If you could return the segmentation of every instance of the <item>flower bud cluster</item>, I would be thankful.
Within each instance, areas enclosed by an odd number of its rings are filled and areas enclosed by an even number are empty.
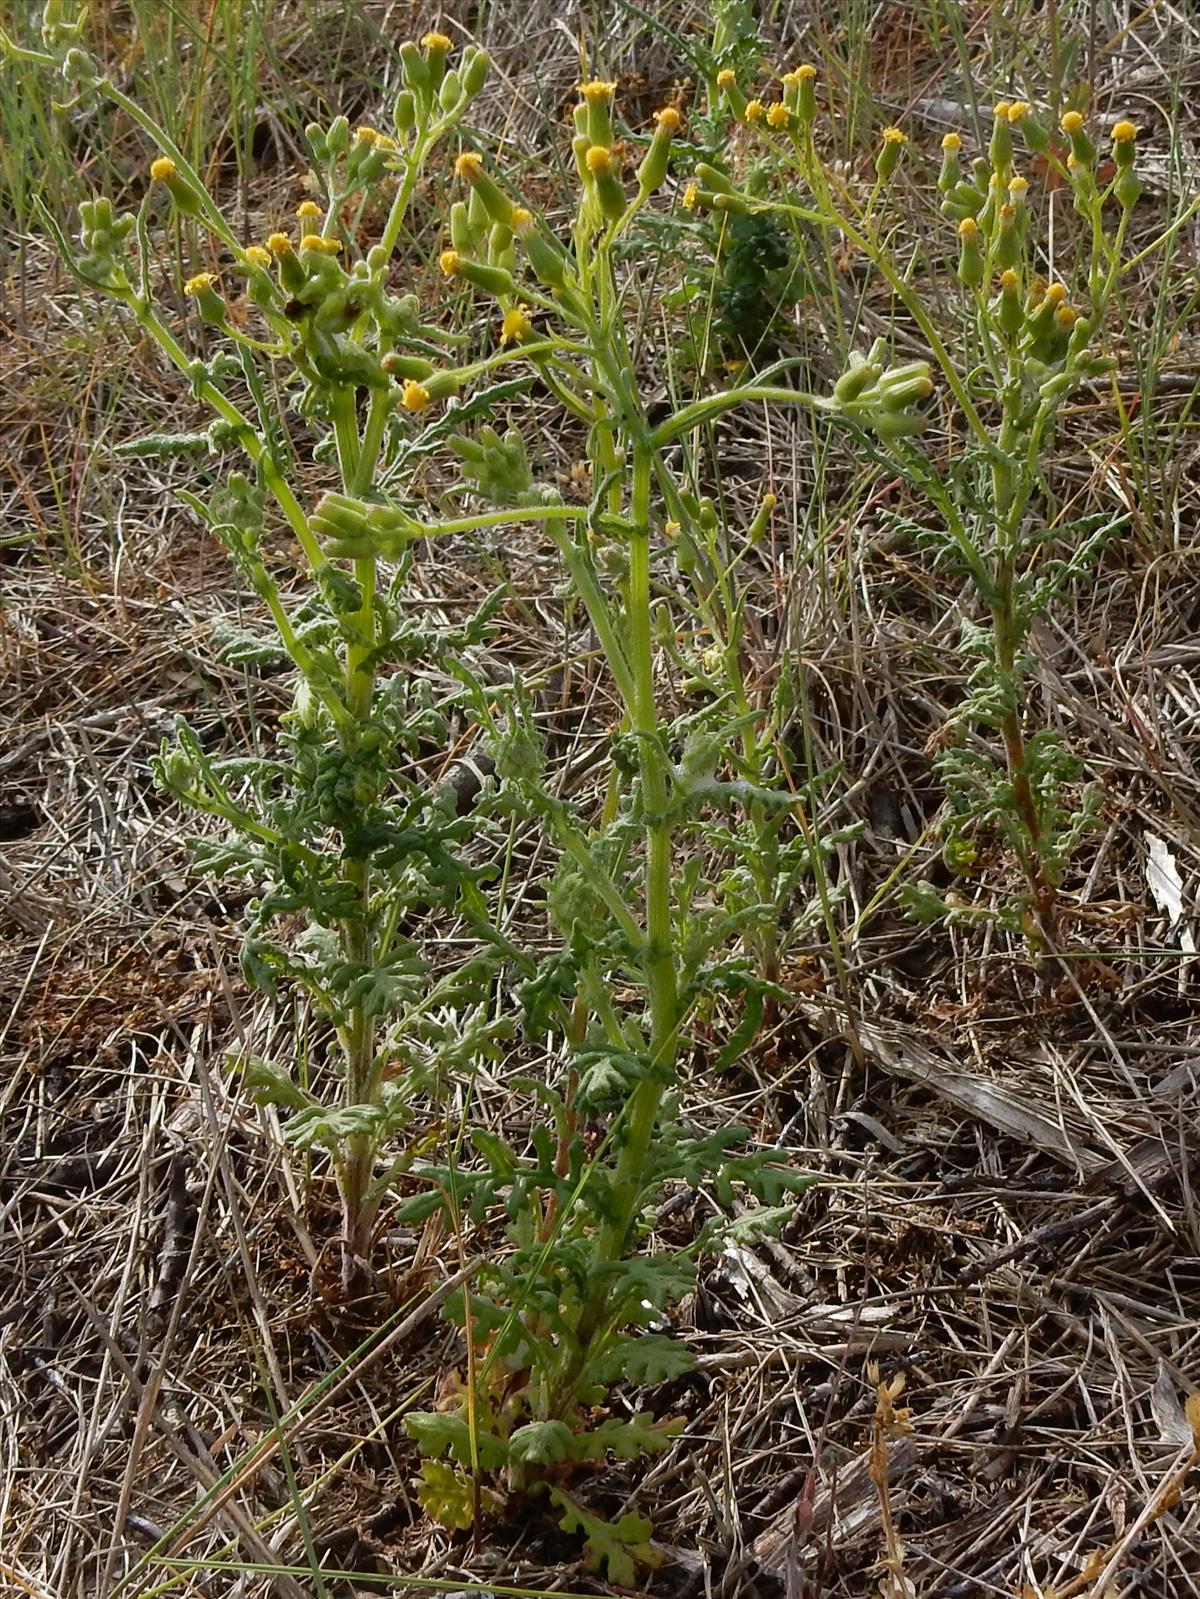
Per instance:
[[[882,339],[876,341],[866,356],[853,351],[848,368],[834,386],[833,397],[835,408],[839,413],[864,425],[885,441],[916,435],[924,430],[929,418],[916,407],[934,392],[932,369],[929,361],[919,360],[891,366],[885,366],[886,344]]]
[[[404,86],[393,107],[393,120],[396,136],[405,141],[413,132],[456,121],[483,87],[490,65],[487,51],[469,44],[453,66],[450,60],[456,49],[453,39],[440,32],[432,31],[424,35],[419,44],[409,41],[399,46]]]
[[[115,215],[110,199],[103,197],[81,203],[79,207],[81,249],[75,260],[75,266],[81,276],[100,287],[113,288],[125,286],[129,281],[124,267],[125,243],[135,226],[134,215]]]
[[[958,223],[958,279],[976,298],[979,315],[1012,354],[1023,358],[1026,375],[1046,400],[1062,398],[1080,378],[1108,369],[1109,363],[1087,353],[1101,306],[1088,313],[1071,304],[1063,284],[1029,281],[1029,181],[1015,169],[1014,132],[1018,132],[1029,150],[1055,163],[1059,159],[1045,125],[1026,101],[1001,101],[993,108],[993,125],[986,158],[976,159],[968,173],[961,162],[962,139],[953,131],[944,137],[938,187],[943,197],[942,211]],[[1096,174],[1098,152],[1081,113],[1071,109],[1061,117],[1060,128],[1070,147],[1065,164],[1076,207],[1088,222],[1100,226],[1101,208],[1111,193],[1127,214],[1142,189],[1134,171],[1135,126],[1122,120],[1111,129],[1115,175],[1106,192],[1099,191]],[[1103,277],[1092,271],[1092,292],[1102,296]],[[995,292],[987,298],[988,285],[995,283]]]

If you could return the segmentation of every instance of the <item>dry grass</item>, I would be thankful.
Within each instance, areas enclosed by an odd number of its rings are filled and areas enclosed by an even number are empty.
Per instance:
[[[823,1175],[781,1241],[711,1259],[674,1325],[698,1355],[696,1372],[650,1398],[689,1423],[675,1453],[636,1477],[614,1469],[588,1485],[592,1503],[652,1514],[667,1561],[648,1584],[655,1594],[749,1596],[1189,1595],[1200,1589],[1200,1533],[1184,1404],[1200,1373],[1200,1222],[1193,1196],[1200,1104],[1200,1022],[1190,914],[1200,870],[1200,686],[1196,454],[1188,424],[1196,341],[1185,325],[1144,431],[1163,453],[1139,478],[1106,410],[1078,419],[1092,445],[1074,462],[1081,502],[1135,514],[1072,613],[1042,635],[1041,695],[1104,786],[1103,822],[1067,887],[1073,956],[1037,971],[1005,936],[972,924],[921,932],[896,907],[896,874],[935,874],[939,794],[927,753],[961,688],[955,587],[877,518],[904,507],[899,486],[830,471],[817,546],[811,537],[812,442],[789,418],[738,426],[736,456],[784,487],[784,510],[758,579],[756,664],[766,680],[789,650],[807,669],[813,768],[837,767],[820,825],[866,824],[831,860],[846,974],[837,981],[818,925],[798,937],[787,977],[796,999],[736,1074],[689,1085],[697,1119],[743,1121]],[[213,625],[241,610],[221,555],[171,497],[204,467],[114,463],[105,446],[161,417],[188,425],[176,383],[142,350],[79,311],[44,252],[30,248],[21,319],[10,304],[0,348],[3,529],[0,643],[0,1594],[75,1599],[109,1593],[153,1545],[160,1556],[124,1591],[148,1594],[169,1578],[203,1596],[370,1592],[368,1574],[590,1593],[598,1585],[536,1517],[489,1529],[482,1547],[430,1528],[416,1504],[403,1413],[436,1393],[457,1355],[436,1308],[463,1255],[499,1240],[393,1235],[388,1305],[334,1307],[321,1296],[323,1243],[337,1225],[333,1185],[284,1146],[274,1116],[239,1099],[223,1058],[238,1043],[321,1054],[305,1016],[267,1007],[237,976],[238,894],[188,877],[183,820],[153,787],[147,761],[176,713],[232,748],[269,738],[284,686],[221,665]],[[542,676],[566,783],[586,795],[591,737],[609,721],[602,686],[565,669],[556,572],[539,547],[430,550],[416,584],[430,609],[458,615],[506,567],[516,594],[496,669]],[[483,31],[514,91],[492,114],[517,142],[539,140],[577,76],[580,37],[608,70],[636,69],[655,90],[682,74],[668,46],[629,16],[496,7]],[[1098,102],[1122,90],[1163,104],[1194,69],[1176,54],[1190,24],[1166,7],[1095,61]],[[958,75],[925,57],[891,12],[874,71],[897,105],[962,99]],[[1185,916],[1174,924],[1156,896],[1151,839],[1163,841],[1182,878]],[[306,1568],[316,1558],[327,1577],[179,1573],[179,1558]],[[521,1114],[500,1069],[476,1091],[485,1118]],[[533,838],[517,847],[516,916],[545,864]],[[660,1227],[689,1228],[704,1196],[679,1194]],[[977,891],[989,899],[1006,865],[984,860]],[[380,5],[376,22],[412,26]]]

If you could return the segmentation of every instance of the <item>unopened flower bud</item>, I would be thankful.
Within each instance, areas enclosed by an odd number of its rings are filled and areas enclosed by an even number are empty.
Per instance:
[[[1071,153],[1077,163],[1089,167],[1095,162],[1097,153],[1095,145],[1087,134],[1083,115],[1077,109],[1064,113],[1059,125],[1068,136],[1071,146]]]
[[[198,313],[206,324],[222,328],[226,326],[226,305],[217,290],[218,279],[213,273],[202,272],[188,279],[184,285],[184,294],[195,301]]]
[[[907,141],[907,137],[899,127],[891,126],[884,130],[880,149],[876,157],[875,168],[879,181],[886,181],[891,178],[897,168],[902,150]]]
[[[616,81],[594,79],[583,82],[579,87],[585,109],[583,130],[587,135],[591,146],[610,146],[614,137],[611,113],[613,100],[617,87]]]
[[[967,217],[961,222],[958,229],[960,245],[960,254],[957,273],[960,282],[968,288],[977,289],[982,285],[985,273],[985,265],[980,243],[980,227],[973,218]]]
[[[150,173],[152,180],[163,183],[167,189],[175,206],[184,215],[197,216],[201,209],[201,198],[191,183],[178,169],[175,162],[170,157],[160,156],[151,163]]]

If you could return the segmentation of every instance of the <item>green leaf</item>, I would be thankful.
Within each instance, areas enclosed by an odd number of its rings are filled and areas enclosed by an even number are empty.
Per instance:
[[[640,1386],[649,1386],[676,1378],[694,1367],[694,1355],[687,1347],[676,1340],[655,1333],[632,1337],[626,1336],[616,1337],[589,1371],[597,1380],[606,1384],[624,1380]]]
[[[451,1530],[461,1530],[470,1527],[474,1521],[473,1485],[469,1477],[460,1469],[437,1460],[425,1460],[421,1466],[417,1497],[426,1514],[438,1525]]]
[[[509,1459],[517,1463],[552,1464],[574,1458],[576,1447],[576,1436],[566,1423],[554,1420],[527,1424],[513,1432],[509,1441]]]
[[[472,1430],[464,1417],[452,1413],[430,1412],[412,1412],[405,1419],[406,1429],[416,1440],[423,1453],[435,1457],[448,1454],[462,1466],[473,1465],[472,1446]],[[480,1468],[493,1471],[505,1464],[508,1458],[508,1447],[505,1441],[489,1433],[476,1430],[474,1437]]]
[[[659,1421],[647,1412],[639,1412],[629,1419],[609,1418],[580,1439],[579,1457],[596,1460],[610,1453],[623,1460],[635,1460],[642,1456],[662,1454],[685,1428],[683,1417],[672,1417]]]
[[[613,1524],[587,1511],[561,1489],[553,1486],[550,1490],[551,1501],[563,1512],[559,1525],[564,1531],[581,1534],[584,1538],[585,1558],[590,1568],[598,1572],[606,1569],[609,1579],[618,1586],[631,1587],[635,1585],[637,1562],[653,1565],[659,1563],[648,1542],[653,1529],[650,1522],[631,1514],[623,1516]]]
[[[253,1055],[231,1056],[230,1065],[239,1072],[253,1102],[260,1105],[273,1105],[299,1111],[308,1109],[315,1104],[314,1098],[298,1086],[284,1068]]]

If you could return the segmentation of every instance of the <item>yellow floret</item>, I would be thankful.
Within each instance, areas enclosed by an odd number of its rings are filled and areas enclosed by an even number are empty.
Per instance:
[[[724,89],[734,86],[736,82],[736,75],[733,70],[726,68],[718,72],[716,80],[717,88]]]
[[[694,210],[698,202],[699,193],[698,186],[693,182],[687,185],[682,196],[682,204],[685,209],[689,210]]]
[[[589,172],[596,177],[609,174],[612,169],[612,162],[611,151],[602,145],[593,145],[586,152],[585,163]]]
[[[212,288],[218,281],[216,275],[210,272],[202,272],[188,279],[184,285],[184,293],[189,296],[197,296],[206,290]]]
[[[1016,124],[1032,110],[1029,102],[1019,100],[1010,104],[1007,115],[1008,121],[1012,124]]]
[[[360,125],[354,132],[354,139],[360,143],[374,145],[381,139],[378,131],[368,125]]]
[[[439,267],[443,274],[449,277],[455,276],[459,269],[461,258],[459,252],[453,249],[446,249],[439,255]]]
[[[672,133],[676,132],[682,124],[682,115],[675,106],[667,106],[658,110],[654,115],[656,125]]]
[[[1046,289],[1044,297],[1045,302],[1058,306],[1065,300],[1067,291],[1064,285],[1060,283],[1051,283]]]
[[[1001,287],[1006,290],[1012,290],[1016,289],[1019,283],[1019,276],[1015,270],[1008,268],[1001,274],[1000,281]]]
[[[518,205],[513,207],[509,219],[509,225],[514,231],[518,231],[530,225],[534,220],[532,213],[527,208]]]
[[[1114,124],[1111,133],[1112,141],[1117,142],[1127,142],[1135,139],[1137,130],[1134,124],[1127,120],[1121,120]]]
[[[317,203],[310,199],[305,199],[296,209],[296,217],[302,220],[319,218],[322,214],[322,209]]]
[[[890,126],[884,129],[882,136],[884,144],[902,145],[908,142],[906,134],[899,128],[895,126]]]
[[[1015,198],[1019,198],[1025,194],[1029,188],[1029,184],[1027,179],[1020,175],[1015,175],[1010,181],[1008,187],[1009,194]]]
[[[977,221],[971,217],[966,217],[959,223],[958,230],[959,236],[965,239],[973,239],[979,234],[979,227]]]
[[[457,176],[465,178],[469,181],[471,177],[481,171],[483,166],[483,158],[477,151],[467,151],[459,155],[455,162],[454,169]]]
[[[944,135],[941,144],[941,148],[948,153],[957,153],[961,150],[962,142],[960,135],[952,131]]]
[[[1058,306],[1054,314],[1054,319],[1058,326],[1065,329],[1072,327],[1080,315],[1077,309],[1068,304],[1064,303]]]
[[[414,412],[421,412],[431,404],[431,397],[428,391],[424,386],[412,379],[407,379],[404,383],[402,393],[402,404],[405,409]]]
[[[506,312],[502,320],[501,337],[502,344],[521,341],[532,331],[532,323],[524,308],[518,306]]]
[[[993,108],[993,114],[996,119],[1003,119],[1007,120],[1011,111],[1011,103],[1003,100],[996,103]]]
[[[817,69],[812,63],[803,63],[795,69],[795,78],[799,81],[807,81],[813,79],[817,76]]]
[[[341,245],[338,240],[324,237],[318,234],[309,234],[302,236],[301,245],[303,249],[319,253],[332,255],[340,253]]]
[[[1086,120],[1078,110],[1072,110],[1065,113],[1062,117],[1060,123],[1062,130],[1068,134],[1082,132]]]
[[[765,510],[770,511],[774,509],[778,503],[778,498],[773,492],[766,492],[762,499],[762,506]]]
[[[150,168],[150,174],[153,181],[165,181],[174,175],[177,170],[175,162],[166,156],[160,156],[153,161]]]
[[[267,239],[267,246],[271,253],[277,257],[291,253],[293,249],[292,242],[288,236],[281,232],[274,232]]]
[[[267,249],[259,245],[249,245],[244,252],[245,259],[254,265],[263,268],[269,267],[271,263],[271,255]]]
[[[445,54],[453,49],[453,41],[445,34],[435,31],[425,33],[421,40],[422,47],[428,52],[435,51]]]
[[[749,123],[757,123],[764,115],[764,107],[760,99],[751,99],[747,104],[745,112],[745,120]]]
[[[787,107],[781,104],[773,104],[767,112],[767,121],[770,127],[777,130],[785,129],[790,123],[790,113]]]
[[[588,103],[593,104],[603,103],[610,99],[616,93],[617,85],[616,81],[600,80],[596,79],[579,84],[579,92]]]

